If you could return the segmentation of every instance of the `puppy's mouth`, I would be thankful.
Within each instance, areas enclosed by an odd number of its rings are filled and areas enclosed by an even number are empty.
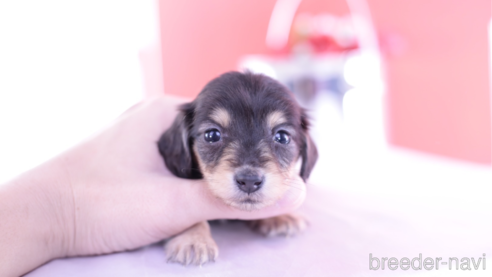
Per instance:
[[[237,209],[248,211],[254,210],[258,210],[265,207],[265,201],[263,194],[259,193],[246,194],[242,192],[238,193],[239,192],[234,192],[231,196],[227,197],[216,195],[220,199],[226,204]]]
[[[239,209],[247,211],[258,210],[264,207],[265,205],[262,201],[251,198],[248,197],[237,201],[230,202],[229,204],[234,207]]]
[[[251,194],[245,195],[244,193],[238,194],[234,197],[228,201],[226,201],[229,205],[241,210],[250,211],[255,210],[259,210],[263,208],[272,204],[269,198],[265,198],[264,193],[256,192]]]
[[[257,200],[249,198],[247,198],[240,201],[241,204],[252,204],[250,205],[256,204],[260,204],[261,202]]]

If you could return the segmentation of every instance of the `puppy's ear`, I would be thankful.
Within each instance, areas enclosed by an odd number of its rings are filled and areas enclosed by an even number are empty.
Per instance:
[[[318,152],[316,146],[310,136],[308,130],[310,125],[308,117],[303,110],[301,117],[301,126],[303,130],[304,135],[303,140],[303,144],[301,147],[301,153],[302,161],[300,173],[301,178],[305,181],[307,180],[318,158]]]
[[[159,152],[163,157],[167,168],[175,175],[182,178],[195,179],[202,178],[192,149],[193,145],[193,140],[189,134],[193,120],[194,114],[194,103],[188,103],[180,106],[179,108],[179,112],[170,128],[166,130],[159,140],[158,143]]]

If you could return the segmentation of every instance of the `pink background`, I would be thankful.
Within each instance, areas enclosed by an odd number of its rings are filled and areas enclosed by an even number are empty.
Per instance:
[[[408,1],[368,0],[377,30],[382,34],[395,34],[401,42],[397,53],[384,52],[388,89],[386,106],[387,136],[391,144],[448,157],[484,164],[491,164],[491,122],[489,76],[489,55],[487,26],[491,16],[491,2],[486,0],[473,1],[447,0],[434,1],[418,0]],[[268,23],[275,0],[254,1],[246,0],[225,1],[217,0],[202,1],[194,0],[179,1],[165,0],[160,2],[164,87],[167,93],[194,97],[207,81],[225,71],[236,69],[238,60],[244,54],[268,54],[265,39]],[[301,3],[298,12],[328,12],[338,15],[348,14],[348,9],[345,1],[306,0]]]

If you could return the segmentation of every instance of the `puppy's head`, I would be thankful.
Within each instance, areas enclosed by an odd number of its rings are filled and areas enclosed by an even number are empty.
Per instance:
[[[317,150],[308,134],[309,123],[304,110],[300,108],[288,89],[274,80],[266,76],[249,73],[229,72],[209,82],[194,101],[181,106],[180,111],[171,128],[164,133],[157,144],[167,166],[176,176],[195,179],[204,178],[213,194],[232,206],[246,210],[262,208],[273,203],[283,196],[284,192],[296,182],[302,182],[307,179],[317,159]],[[302,158],[301,170],[295,168],[296,162]]]

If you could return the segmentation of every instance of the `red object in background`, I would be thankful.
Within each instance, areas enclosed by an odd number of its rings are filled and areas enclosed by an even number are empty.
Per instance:
[[[315,36],[309,37],[309,41],[313,48],[316,53],[319,53],[331,51],[341,51],[339,45],[336,43],[335,39],[329,36],[325,35],[317,35],[319,36]]]
[[[308,38],[309,41],[315,53],[338,52],[345,52],[350,50],[354,50],[358,48],[358,45],[354,44],[347,47],[341,46],[333,37],[325,35],[316,35],[318,36],[313,36]]]
[[[385,61],[388,85],[388,97],[389,139],[392,144],[450,157],[491,165],[492,159],[491,117],[490,104],[488,43],[487,24],[491,17],[491,4],[489,0],[467,1],[458,0],[416,1],[368,0],[377,30],[388,30],[399,35],[405,43],[404,51],[395,57],[390,57]],[[164,88],[167,93],[194,97],[209,80],[226,71],[236,69],[238,59],[244,55],[270,53],[265,44],[266,31],[275,0],[203,0],[161,0],[160,5]],[[346,2],[341,0],[303,0],[297,12],[329,12],[335,15],[343,15],[349,13]]]

